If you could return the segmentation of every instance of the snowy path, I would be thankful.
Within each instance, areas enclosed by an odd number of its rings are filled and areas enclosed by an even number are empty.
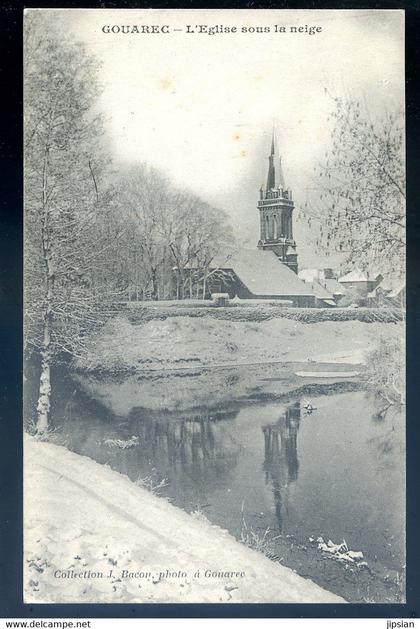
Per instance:
[[[193,517],[132,483],[128,478],[64,448],[26,438],[25,443],[25,602],[119,602],[124,603],[145,602],[270,602],[341,603],[343,599],[298,576],[291,570],[238,543],[226,532],[200,517]],[[228,572],[237,575],[219,576]]]

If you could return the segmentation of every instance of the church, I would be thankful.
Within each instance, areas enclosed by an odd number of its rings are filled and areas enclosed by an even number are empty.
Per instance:
[[[316,297],[311,288],[297,277],[298,267],[296,243],[293,237],[293,214],[294,206],[292,192],[285,184],[280,159],[278,161],[278,171],[276,175],[274,135],[273,134],[266,186],[260,188],[257,209],[259,213],[260,236],[255,249],[243,249],[221,253],[212,261],[207,280],[207,288],[210,295],[216,293],[228,293],[230,298],[282,300],[291,303],[297,307],[316,307]]]

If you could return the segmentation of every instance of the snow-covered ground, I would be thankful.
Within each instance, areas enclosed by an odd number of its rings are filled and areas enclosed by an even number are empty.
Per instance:
[[[62,447],[27,437],[25,441],[25,603],[93,603],[212,602],[340,603],[344,600],[296,574],[290,569],[271,561],[259,553],[239,543],[225,531],[211,524],[199,513],[195,518],[134,484],[126,477],[85,457],[73,453]]]
[[[77,364],[80,369],[116,372],[130,370],[135,371],[172,369],[235,364],[240,365],[270,362],[298,362],[303,361],[360,363],[364,362],[366,353],[375,347],[380,336],[398,335],[399,325],[383,323],[365,323],[358,321],[328,321],[309,324],[283,318],[276,318],[256,323],[220,320],[208,317],[197,318],[185,316],[149,321],[140,325],[132,325],[125,317],[119,316],[109,322],[101,332],[90,339],[86,354]]]

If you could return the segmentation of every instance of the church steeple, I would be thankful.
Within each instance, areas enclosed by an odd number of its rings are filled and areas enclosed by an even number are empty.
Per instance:
[[[275,140],[273,131],[266,188],[265,192],[261,187],[258,208],[260,215],[260,239],[258,243],[258,248],[273,251],[280,261],[284,263],[297,273],[297,263],[296,244],[293,237],[293,212],[294,206],[291,190],[286,188],[280,158],[278,164],[278,180],[276,184],[276,172],[274,163],[275,157]]]
[[[275,174],[274,157],[275,153],[274,140],[274,132],[273,130],[271,149],[271,153],[269,157],[269,164],[267,180],[266,191],[268,191],[275,188]]]

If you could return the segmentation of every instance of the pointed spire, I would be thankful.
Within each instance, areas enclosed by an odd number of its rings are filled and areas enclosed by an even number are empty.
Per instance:
[[[271,149],[271,153],[269,157],[269,166],[267,180],[266,191],[268,191],[275,188],[275,176],[274,155],[275,151],[274,144],[274,128],[273,131]]]

